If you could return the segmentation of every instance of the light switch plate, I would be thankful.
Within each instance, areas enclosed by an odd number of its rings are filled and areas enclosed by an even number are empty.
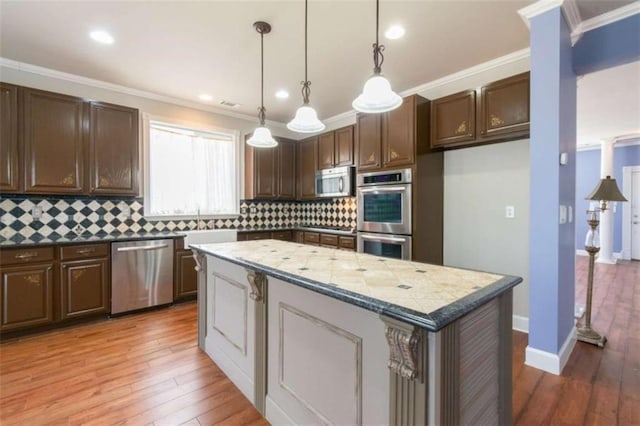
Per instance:
[[[34,206],[32,210],[32,216],[34,220],[40,220],[40,219],[42,216],[43,211],[42,207],[38,206]]]
[[[515,207],[513,206],[506,206],[505,209],[505,217],[510,219],[515,218]]]
[[[564,224],[567,223],[567,206],[563,205],[560,205],[559,213],[559,222],[560,224]]]

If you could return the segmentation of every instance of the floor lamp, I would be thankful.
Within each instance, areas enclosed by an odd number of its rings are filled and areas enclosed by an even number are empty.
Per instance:
[[[608,201],[627,201],[617,187],[616,180],[607,175],[606,178],[600,180],[596,188],[584,199],[599,202],[601,207],[588,210],[587,213],[589,215],[588,222],[590,228],[587,234],[585,244],[585,249],[589,256],[589,261],[587,287],[586,311],[584,325],[577,328],[577,339],[581,341],[596,345],[603,348],[606,342],[606,337],[601,335],[591,328],[591,312],[593,281],[593,277],[595,258],[600,249],[599,238],[597,228],[599,224],[598,213],[606,211]]]

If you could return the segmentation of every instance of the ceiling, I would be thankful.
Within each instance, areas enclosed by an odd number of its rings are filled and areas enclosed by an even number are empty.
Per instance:
[[[287,123],[301,103],[300,82],[304,76],[304,4],[303,0],[249,1],[0,1],[0,57],[191,102],[200,102],[208,109],[215,107],[254,118],[260,102],[260,38],[251,25],[259,19],[272,24],[272,32],[265,36],[265,104],[268,120]],[[381,42],[386,46],[383,70],[398,93],[487,61],[529,47],[529,31],[517,12],[534,0],[382,0],[380,7]],[[371,0],[309,0],[309,77],[311,81],[311,102],[323,120],[351,110],[351,103],[372,71],[372,45],[375,35],[375,2]],[[638,113],[638,95],[627,87],[638,87],[639,68],[636,64],[585,76],[580,80],[578,90],[578,141],[582,144],[627,132]],[[580,16],[585,20],[625,5],[632,1],[576,0]],[[98,45],[87,36],[94,29],[107,29],[116,39],[113,45]],[[390,24],[402,24],[407,34],[399,40],[386,40],[382,34]],[[285,89],[291,94],[287,100],[275,99],[275,91]],[[198,94],[211,93],[213,101],[199,101]],[[219,105],[222,100],[240,104],[232,108]]]

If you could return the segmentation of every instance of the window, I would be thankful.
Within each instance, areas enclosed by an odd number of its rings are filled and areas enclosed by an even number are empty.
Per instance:
[[[145,196],[145,216],[164,218],[186,216],[194,216],[198,213],[209,216],[223,216],[238,215],[239,206],[238,183],[238,132],[227,132],[203,130],[155,121],[147,120],[147,154]]]

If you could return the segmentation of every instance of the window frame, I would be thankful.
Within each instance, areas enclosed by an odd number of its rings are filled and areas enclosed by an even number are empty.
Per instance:
[[[240,131],[233,129],[228,129],[217,127],[202,123],[152,115],[148,113],[142,113],[143,124],[142,128],[143,154],[143,162],[142,166],[143,174],[143,214],[145,219],[150,220],[190,220],[198,218],[198,214],[168,215],[155,215],[150,213],[150,180],[149,176],[150,170],[150,127],[152,122],[164,124],[169,126],[182,127],[196,131],[216,133],[226,133],[234,136],[235,143],[235,151],[236,159],[235,164],[237,204],[235,212],[227,214],[200,214],[199,219],[234,219],[240,216],[240,204],[243,195],[241,189],[243,184],[241,170],[242,143],[240,137]]]

